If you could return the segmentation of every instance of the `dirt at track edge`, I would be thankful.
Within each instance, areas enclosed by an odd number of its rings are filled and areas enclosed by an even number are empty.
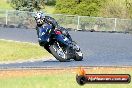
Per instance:
[[[61,74],[65,74],[63,73],[68,74],[74,74],[76,75],[79,69],[80,68],[70,68],[58,69],[60,68],[56,69],[44,69],[40,68],[42,69],[6,69],[0,70],[0,78],[4,78],[15,77],[22,77],[29,76],[44,75],[50,75]],[[116,73],[114,72],[119,73],[117,72],[126,73],[126,71],[128,75],[132,70],[132,67],[83,67],[85,70],[87,74],[97,74],[95,73],[100,74],[107,74]]]

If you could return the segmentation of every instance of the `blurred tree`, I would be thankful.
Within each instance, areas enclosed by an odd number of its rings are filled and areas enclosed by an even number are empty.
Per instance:
[[[17,10],[29,11],[38,10],[39,10],[44,7],[44,0],[11,0],[11,6]]]
[[[102,8],[100,12],[100,15],[99,16],[107,17],[118,18],[132,18],[132,0],[106,0],[106,1]]]
[[[132,18],[132,0],[125,0],[126,5],[128,14],[129,19],[130,18]]]
[[[98,14],[100,11],[100,9],[103,4],[105,0],[56,0],[56,7],[55,5],[56,8],[55,13],[61,13],[72,14],[76,14],[86,16],[98,16]]]
[[[106,17],[119,18],[127,18],[128,15],[126,6],[125,5],[125,0],[106,0],[106,1],[100,12],[100,16]]]

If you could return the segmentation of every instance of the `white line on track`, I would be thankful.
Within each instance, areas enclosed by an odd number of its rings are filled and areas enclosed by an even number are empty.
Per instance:
[[[29,42],[19,41],[6,39],[0,39],[0,40],[5,41],[12,42],[21,43],[25,43],[34,45],[38,45],[38,43]]]

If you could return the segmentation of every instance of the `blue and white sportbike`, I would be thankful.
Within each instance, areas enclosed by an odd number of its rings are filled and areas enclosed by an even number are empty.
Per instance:
[[[40,45],[42,46],[50,53],[58,60],[61,62],[71,61],[70,60],[70,59],[74,59],[76,61],[81,61],[83,59],[83,55],[81,51],[79,46],[76,44],[77,43],[73,41],[67,37],[68,36],[63,35],[61,31],[57,29],[53,30],[51,26],[49,25],[42,25],[38,30],[38,40]]]

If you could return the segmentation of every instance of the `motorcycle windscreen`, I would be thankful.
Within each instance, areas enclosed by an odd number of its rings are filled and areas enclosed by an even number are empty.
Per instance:
[[[50,34],[51,29],[52,27],[48,25],[44,26],[42,26],[39,30],[39,42],[46,42],[44,43],[49,42]]]

